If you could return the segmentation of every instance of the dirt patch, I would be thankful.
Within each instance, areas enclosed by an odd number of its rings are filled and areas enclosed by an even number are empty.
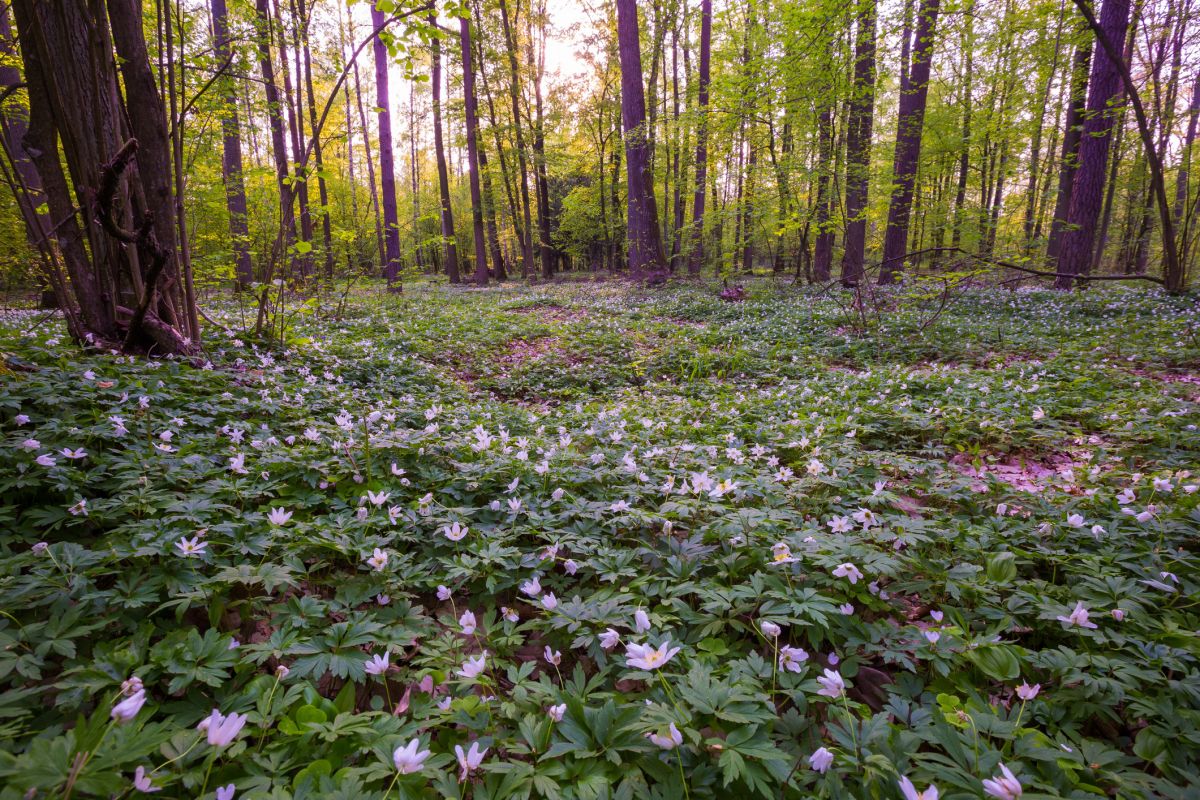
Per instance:
[[[558,337],[544,337],[533,340],[515,339],[508,342],[505,349],[496,357],[496,363],[509,367],[513,367],[538,358],[544,354],[557,348],[560,341]]]
[[[1074,493],[1081,491],[1075,480],[1075,470],[1088,468],[1092,463],[1079,455],[1068,453],[1054,453],[1046,456],[1036,457],[1025,454],[1008,454],[986,459],[978,467],[972,457],[965,454],[958,454],[951,458],[949,463],[961,473],[977,480],[971,487],[976,491],[983,492],[987,491],[986,477],[990,476],[1018,490],[1036,494],[1048,488]]]
[[[699,321],[680,318],[664,317],[659,317],[659,321],[681,327],[690,327],[700,329],[708,329],[708,323]]]
[[[586,310],[554,306],[535,305],[509,309],[509,312],[536,316],[542,323],[569,323],[581,321],[587,319],[589,314]]]
[[[1173,383],[1186,384],[1200,386],[1200,375],[1189,373],[1167,372],[1156,372],[1148,370],[1135,368],[1130,368],[1128,372],[1138,377],[1166,383]]]

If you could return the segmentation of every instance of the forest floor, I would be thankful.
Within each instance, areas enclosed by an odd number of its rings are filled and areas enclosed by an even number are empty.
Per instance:
[[[1184,797],[1200,783],[1200,312],[1193,300],[1113,287],[1075,294],[969,289],[938,313],[941,296],[910,289],[882,294],[880,313],[855,313],[845,293],[825,294],[751,281],[745,302],[721,302],[712,284],[641,290],[621,282],[471,289],[415,284],[399,296],[355,291],[342,308],[294,303],[280,346],[236,334],[245,312],[226,299],[205,309],[229,331],[210,329],[205,365],[81,355],[55,324],[12,310],[0,326],[0,797],[107,797],[160,788],[164,798],[562,797],[567,798],[908,797],[935,785],[941,798]]]

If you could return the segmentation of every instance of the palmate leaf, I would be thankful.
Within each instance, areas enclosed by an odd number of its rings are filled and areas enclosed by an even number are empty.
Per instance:
[[[172,647],[165,663],[166,670],[174,675],[167,690],[175,694],[198,682],[213,687],[220,687],[228,677],[229,671],[239,660],[238,650],[230,648],[231,638],[211,628],[202,636],[194,629],[189,632],[185,641]],[[161,652],[157,646],[155,650]]]
[[[261,585],[268,593],[273,593],[281,587],[294,587],[296,583],[291,568],[281,564],[271,563],[265,563],[254,565],[244,563],[234,566],[225,567],[212,577],[216,581],[226,583],[239,583],[245,585]]]
[[[348,678],[357,682],[365,677],[364,665],[370,660],[367,654],[362,650],[363,646],[374,642],[374,635],[385,627],[378,623],[362,621],[337,622],[324,633],[314,636],[307,642],[293,647],[290,651],[300,656],[292,667],[299,676],[321,675],[327,671],[340,678]]]

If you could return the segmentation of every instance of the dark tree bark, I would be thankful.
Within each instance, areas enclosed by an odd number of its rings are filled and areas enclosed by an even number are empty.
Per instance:
[[[431,43],[431,82],[435,153],[439,182],[440,214],[440,226],[446,272],[450,282],[456,284],[460,282],[458,259],[453,217],[450,198],[448,171],[443,140],[441,99],[442,79],[441,52],[441,40],[435,36]],[[436,16],[430,16],[430,25],[436,25]]]
[[[704,260],[704,227],[707,167],[708,117],[711,52],[712,0],[701,0],[701,24],[698,84],[698,104],[697,141],[695,155],[695,166],[696,172],[689,254],[688,269],[690,275],[697,276],[701,273]]]
[[[73,335],[96,344],[121,346],[126,352],[190,355],[197,350],[199,331],[193,293],[178,273],[170,156],[165,110],[147,54],[140,5],[129,0],[109,0],[108,4],[43,3],[32,0],[18,0],[13,4],[30,98],[30,116],[24,144],[38,172],[55,225],[54,230],[71,282],[55,288],[60,305],[66,310]],[[67,183],[63,162],[74,186],[74,197]],[[119,79],[113,51],[121,61]]]
[[[940,0],[921,0],[917,30],[917,40],[914,48],[911,70],[900,99],[894,165],[893,185],[879,283],[886,284],[894,282],[896,274],[904,268],[904,257],[907,251],[908,229],[912,206],[915,180],[919,165],[924,118]]]
[[[132,135],[138,140],[137,172],[147,209],[153,213],[154,234],[166,255],[166,262],[162,269],[162,301],[151,299],[149,304],[158,306],[160,316],[169,324],[179,326],[184,335],[198,343],[200,331],[190,276],[180,270],[174,197],[171,184],[170,144],[164,105],[149,61],[144,34],[141,3],[134,0],[107,0],[113,42],[124,86],[126,111]],[[151,297],[158,288],[148,285]]]
[[[873,128],[874,90],[876,74],[875,58],[876,16],[875,0],[858,0],[856,15],[856,29],[854,75],[854,87],[849,110],[847,142],[846,218],[841,278],[843,285],[855,285],[863,279],[867,204],[870,173],[870,153]]]
[[[1092,50],[1090,42],[1075,49],[1072,66],[1072,78],[1067,112],[1063,127],[1063,137],[1055,208],[1047,243],[1047,260],[1053,263],[1057,262],[1070,206],[1075,174],[1079,164],[1079,146],[1082,135],[1082,122],[1087,102],[1089,72]]]
[[[236,87],[231,77],[226,76],[221,79],[221,93],[225,107],[222,116],[222,139],[223,145],[222,174],[224,181],[231,243],[235,267],[235,285],[238,291],[246,290],[253,281],[253,271],[249,247],[247,204],[243,175],[243,167]],[[222,69],[227,69],[232,59],[226,0],[211,0],[210,5],[215,55]]]
[[[1074,177],[1067,220],[1069,228],[1064,235],[1057,267],[1056,289],[1070,289],[1073,284],[1072,276],[1082,274],[1090,264],[1095,244],[1095,237],[1103,196],[1113,124],[1117,110],[1111,104],[1121,94],[1120,66],[1111,59],[1105,48],[1099,47],[1092,64],[1088,99],[1079,147],[1079,165]],[[1104,0],[1099,21],[1104,34],[1119,47],[1125,41],[1130,9],[1129,0]]]
[[[379,164],[386,261],[384,267],[384,275],[387,280],[389,289],[398,290],[400,286],[398,278],[401,265],[398,214],[395,185],[394,155],[391,126],[389,80],[389,60],[386,46],[380,34],[376,34],[372,45],[373,49],[378,117]],[[372,5],[372,23],[375,29],[381,28],[385,21],[385,14]]]
[[[470,19],[464,16],[460,18],[460,38],[463,79],[466,133],[468,154],[468,164],[475,257],[474,283],[482,286],[488,284],[488,271],[482,195],[480,179],[480,165],[478,143],[478,118],[477,97],[475,92]]]
[[[630,271],[639,278],[664,272],[666,268],[651,174],[649,168],[649,144],[647,138],[642,70],[636,0],[616,0],[618,23],[618,40],[622,85],[622,117],[625,142],[627,188],[628,194],[627,243]]]

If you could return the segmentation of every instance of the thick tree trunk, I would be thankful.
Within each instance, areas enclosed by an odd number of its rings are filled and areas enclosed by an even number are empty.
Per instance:
[[[368,171],[368,180],[374,220],[378,261],[380,265],[387,264],[387,256],[375,166],[371,145],[371,137],[362,97],[361,82],[357,59],[353,66],[354,89],[355,99],[360,128],[363,130],[364,153]],[[349,22],[352,42],[354,37],[354,26],[353,15],[350,15]]]
[[[200,332],[190,275],[180,269],[174,197],[171,186],[170,144],[164,106],[149,60],[144,35],[141,3],[134,0],[107,0],[113,42],[124,86],[126,113],[133,136],[138,140],[137,173],[148,212],[153,212],[154,235],[167,255],[162,272],[162,286],[146,286],[150,308],[157,307],[159,314],[168,325],[178,327],[183,335],[198,345]],[[159,291],[162,302],[153,296]]]
[[[863,279],[865,246],[866,220],[870,173],[870,155],[873,126],[874,92],[876,73],[875,55],[876,19],[875,0],[858,0],[856,23],[854,86],[849,112],[847,142],[846,216],[843,257],[841,267],[841,280],[844,285],[855,285]]]
[[[391,290],[400,290],[399,272],[401,267],[398,214],[395,183],[394,153],[391,126],[389,80],[389,61],[387,49],[378,33],[373,42],[378,123],[379,159],[382,210],[386,261],[384,267],[384,275]],[[385,21],[385,14],[372,5],[372,24],[375,29],[381,28]]]
[[[130,0],[111,0],[106,4],[42,3],[35,0],[13,2],[30,98],[30,116],[24,144],[37,169],[52,217],[60,221],[53,228],[71,281],[56,288],[60,305],[67,310],[73,335],[107,346],[119,344],[128,352],[190,355],[196,351],[199,333],[193,295],[178,273],[169,145],[165,111],[148,59],[140,6]],[[65,162],[75,189],[73,197],[59,157]],[[120,80],[114,60],[114,47],[120,62]],[[129,318],[118,324],[119,311]]]
[[[712,0],[701,0],[701,24],[698,84],[698,106],[697,141],[695,155],[695,166],[696,172],[688,266],[689,275],[699,276],[704,262],[704,233],[707,166],[708,115],[711,53]]]
[[[464,16],[460,18],[460,38],[463,80],[466,136],[467,140],[469,177],[474,245],[475,268],[474,279],[475,283],[482,286],[488,284],[488,271],[482,194],[480,178],[480,164],[478,142],[478,112],[474,81],[470,19]]]
[[[1114,118],[1118,116],[1111,102],[1121,94],[1122,83],[1119,65],[1113,62],[1105,48],[1099,47],[1093,60],[1087,106],[1079,147],[1079,165],[1074,178],[1067,221],[1070,228],[1063,236],[1061,253],[1058,260],[1056,288],[1070,289],[1073,283],[1072,276],[1082,274],[1089,265],[1095,245],[1095,236],[1101,208]],[[1125,41],[1130,9],[1129,0],[1104,0],[1099,21],[1100,26],[1106,36],[1119,47]]]
[[[618,23],[618,42],[622,85],[621,98],[628,194],[627,243],[630,270],[637,279],[663,272],[666,268],[651,174],[649,168],[649,143],[647,139],[644,96],[636,0],[616,0]]]
[[[910,74],[900,99],[893,176],[893,184],[879,284],[893,283],[896,274],[904,268],[904,257],[907,251],[908,233],[916,176],[919,166],[923,126],[940,0],[921,0],[917,30],[917,37]]]
[[[253,271],[250,253],[246,195],[243,177],[242,154],[236,89],[232,77],[226,76],[221,79],[221,94],[225,106],[222,116],[223,151],[222,172],[225,188],[231,245],[234,256],[236,289],[240,291],[245,290],[253,281]],[[222,69],[228,69],[232,59],[227,18],[226,0],[210,0],[214,52]]]
[[[1072,78],[1067,112],[1063,127],[1063,138],[1055,207],[1047,244],[1047,260],[1053,264],[1057,262],[1070,206],[1075,174],[1079,164],[1079,146],[1082,135],[1082,123],[1086,109],[1092,48],[1090,43],[1076,47],[1072,65]]]
[[[441,40],[435,37],[431,43],[431,83],[434,132],[434,142],[439,182],[440,214],[440,226],[446,272],[450,282],[457,285],[460,281],[457,250],[450,196],[448,171],[443,140],[441,96],[442,82],[441,49]],[[436,17],[430,16],[430,25],[436,25]]]

